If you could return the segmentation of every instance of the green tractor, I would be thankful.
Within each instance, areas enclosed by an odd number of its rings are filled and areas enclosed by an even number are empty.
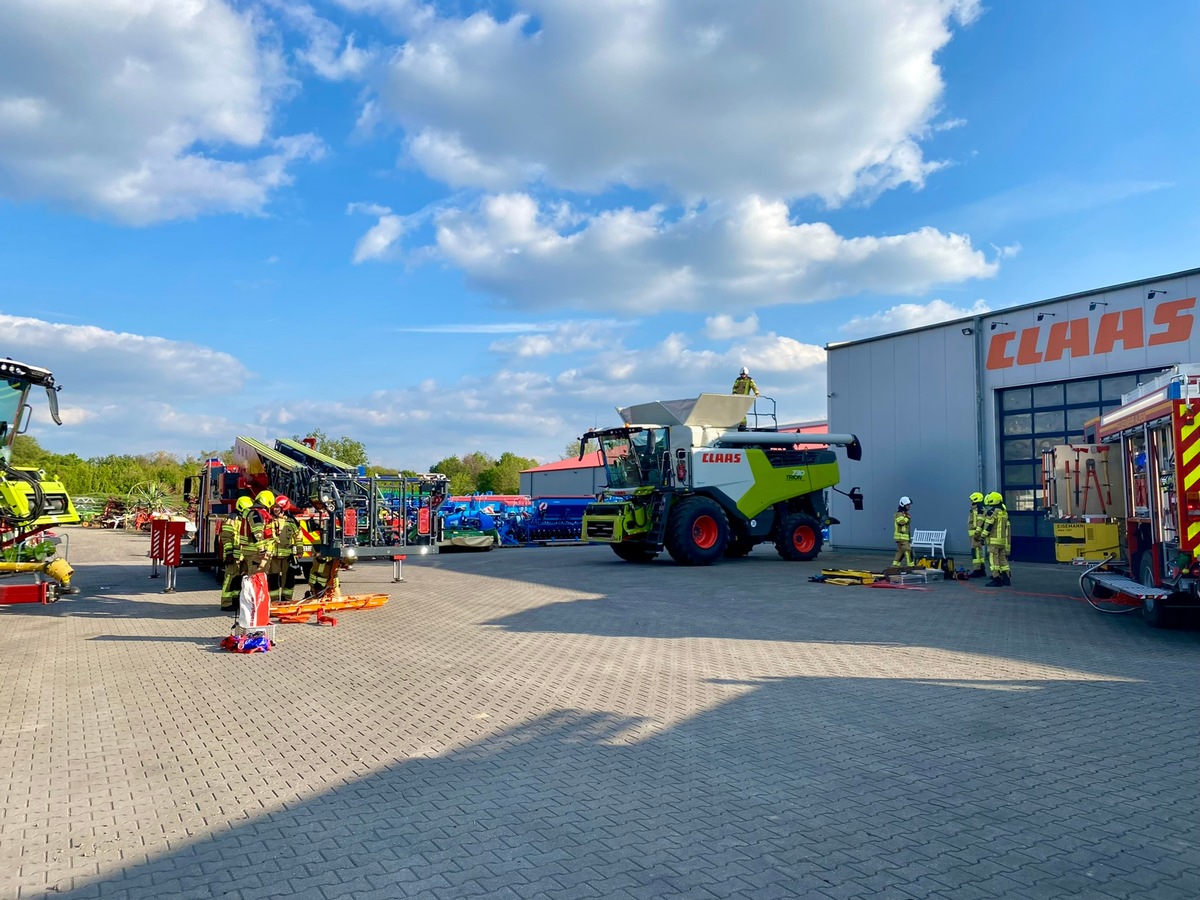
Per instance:
[[[6,545],[26,538],[49,527],[78,523],[80,518],[64,486],[36,469],[11,466],[12,444],[28,423],[28,413],[32,410],[27,401],[31,386],[45,387],[51,416],[57,424],[61,424],[57,401],[57,387],[52,374],[47,370],[8,359],[0,359],[0,540]]]
[[[780,431],[772,413],[769,428],[743,426],[755,397],[702,393],[698,398],[643,404],[619,410],[624,425],[590,431],[581,438],[581,450],[591,441],[598,442],[606,467],[607,487],[597,502],[588,505],[583,519],[582,540],[610,544],[617,557],[630,562],[649,562],[665,549],[679,565],[708,566],[725,557],[745,557],[757,543],[772,542],[783,559],[814,560],[823,546],[823,527],[838,523],[827,514],[826,490],[838,490],[839,472],[836,452],[812,445],[843,445],[850,460],[861,460],[861,447],[855,435],[821,434],[806,435]],[[862,493],[856,487],[847,493],[857,511],[862,509]]]

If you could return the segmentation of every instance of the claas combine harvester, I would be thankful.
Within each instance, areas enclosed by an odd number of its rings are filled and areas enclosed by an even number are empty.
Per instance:
[[[45,388],[51,418],[61,426],[57,401],[58,386],[48,370],[8,359],[0,360],[0,549],[5,550],[5,558],[0,561],[0,603],[49,602],[70,591],[71,567],[65,559],[25,559],[23,551],[31,545],[31,539],[55,526],[79,523],[80,518],[64,486],[37,469],[11,465],[14,440],[27,427],[32,408],[27,401],[32,387]],[[32,584],[9,583],[9,578],[19,574],[31,574],[35,578]]]
[[[837,522],[828,515],[825,491],[838,490],[839,470],[835,451],[814,445],[843,445],[850,460],[861,460],[861,445],[854,434],[802,434],[780,431],[773,413],[762,428],[751,410],[755,397],[702,393],[698,398],[648,403],[619,410],[624,425],[590,431],[581,438],[581,457],[590,440],[599,443],[608,479],[603,497],[587,507],[583,521],[582,540],[609,543],[617,557],[630,562],[650,562],[665,548],[679,565],[706,566],[724,557],[746,556],[757,543],[771,542],[787,560],[811,560],[821,551],[824,528]],[[856,488],[846,493],[857,510],[862,508],[862,493]],[[749,416],[757,421],[749,429],[743,424]]]

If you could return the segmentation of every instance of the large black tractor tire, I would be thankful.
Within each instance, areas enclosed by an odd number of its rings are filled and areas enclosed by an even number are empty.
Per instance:
[[[1169,626],[1171,618],[1171,611],[1167,603],[1167,597],[1143,598],[1142,605],[1143,618],[1149,626],[1156,628],[1165,628]],[[1140,568],[1139,581],[1143,586],[1154,586],[1153,563],[1148,553],[1143,556]]]
[[[713,564],[722,557],[729,542],[729,525],[725,513],[715,501],[705,497],[691,497],[681,501],[672,508],[666,531],[664,543],[671,557],[680,565],[693,566],[705,566]]]
[[[779,525],[774,544],[780,556],[787,560],[796,561],[807,561],[816,558],[823,546],[823,537],[820,524],[814,517],[801,513],[793,513],[783,518]]]
[[[658,550],[653,546],[640,543],[627,542],[611,544],[613,552],[622,560],[633,563],[646,563],[652,561],[658,554]]]

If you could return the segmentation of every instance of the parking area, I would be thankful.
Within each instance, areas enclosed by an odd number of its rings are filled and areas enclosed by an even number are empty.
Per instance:
[[[1071,569],[1016,565],[1013,590],[950,582],[910,592],[810,583],[822,565],[881,567],[885,558],[828,553],[815,563],[784,563],[770,547],[705,570],[622,563],[605,547],[555,547],[410,559],[395,586],[390,564],[360,564],[343,578],[347,593],[387,590],[393,598],[383,609],[338,614],[337,627],[280,626],[278,647],[266,655],[238,656],[215,648],[228,629],[211,575],[184,569],[174,595],[149,578],[146,534],[73,529],[70,552],[81,594],[48,607],[0,606],[0,897],[317,897],[321,898],[593,897],[1044,898],[1075,896],[1188,900],[1200,896],[1200,629],[1149,630],[1138,615],[1102,615],[1081,602]]]

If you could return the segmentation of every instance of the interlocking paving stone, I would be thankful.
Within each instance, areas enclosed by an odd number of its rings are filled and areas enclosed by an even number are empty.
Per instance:
[[[171,596],[149,577],[146,535],[72,529],[71,553],[82,595],[47,607],[0,607],[0,897],[305,897],[695,897],[1164,898],[1200,896],[1200,692],[1196,690],[1200,629],[1149,630],[1137,614],[1105,617],[1078,600],[1073,569],[1018,565],[1018,593],[950,582],[911,592],[808,583],[821,566],[880,567],[883,557],[832,553],[811,564],[784,563],[768,548],[708,569],[622,564],[604,547],[541,548],[409,559],[403,584],[391,584],[391,566],[362,563],[344,577],[348,591],[387,591],[394,599],[380,610],[340,613],[338,627],[280,626],[278,646],[265,656],[237,657],[214,647],[228,628],[211,575],[184,569]]]

